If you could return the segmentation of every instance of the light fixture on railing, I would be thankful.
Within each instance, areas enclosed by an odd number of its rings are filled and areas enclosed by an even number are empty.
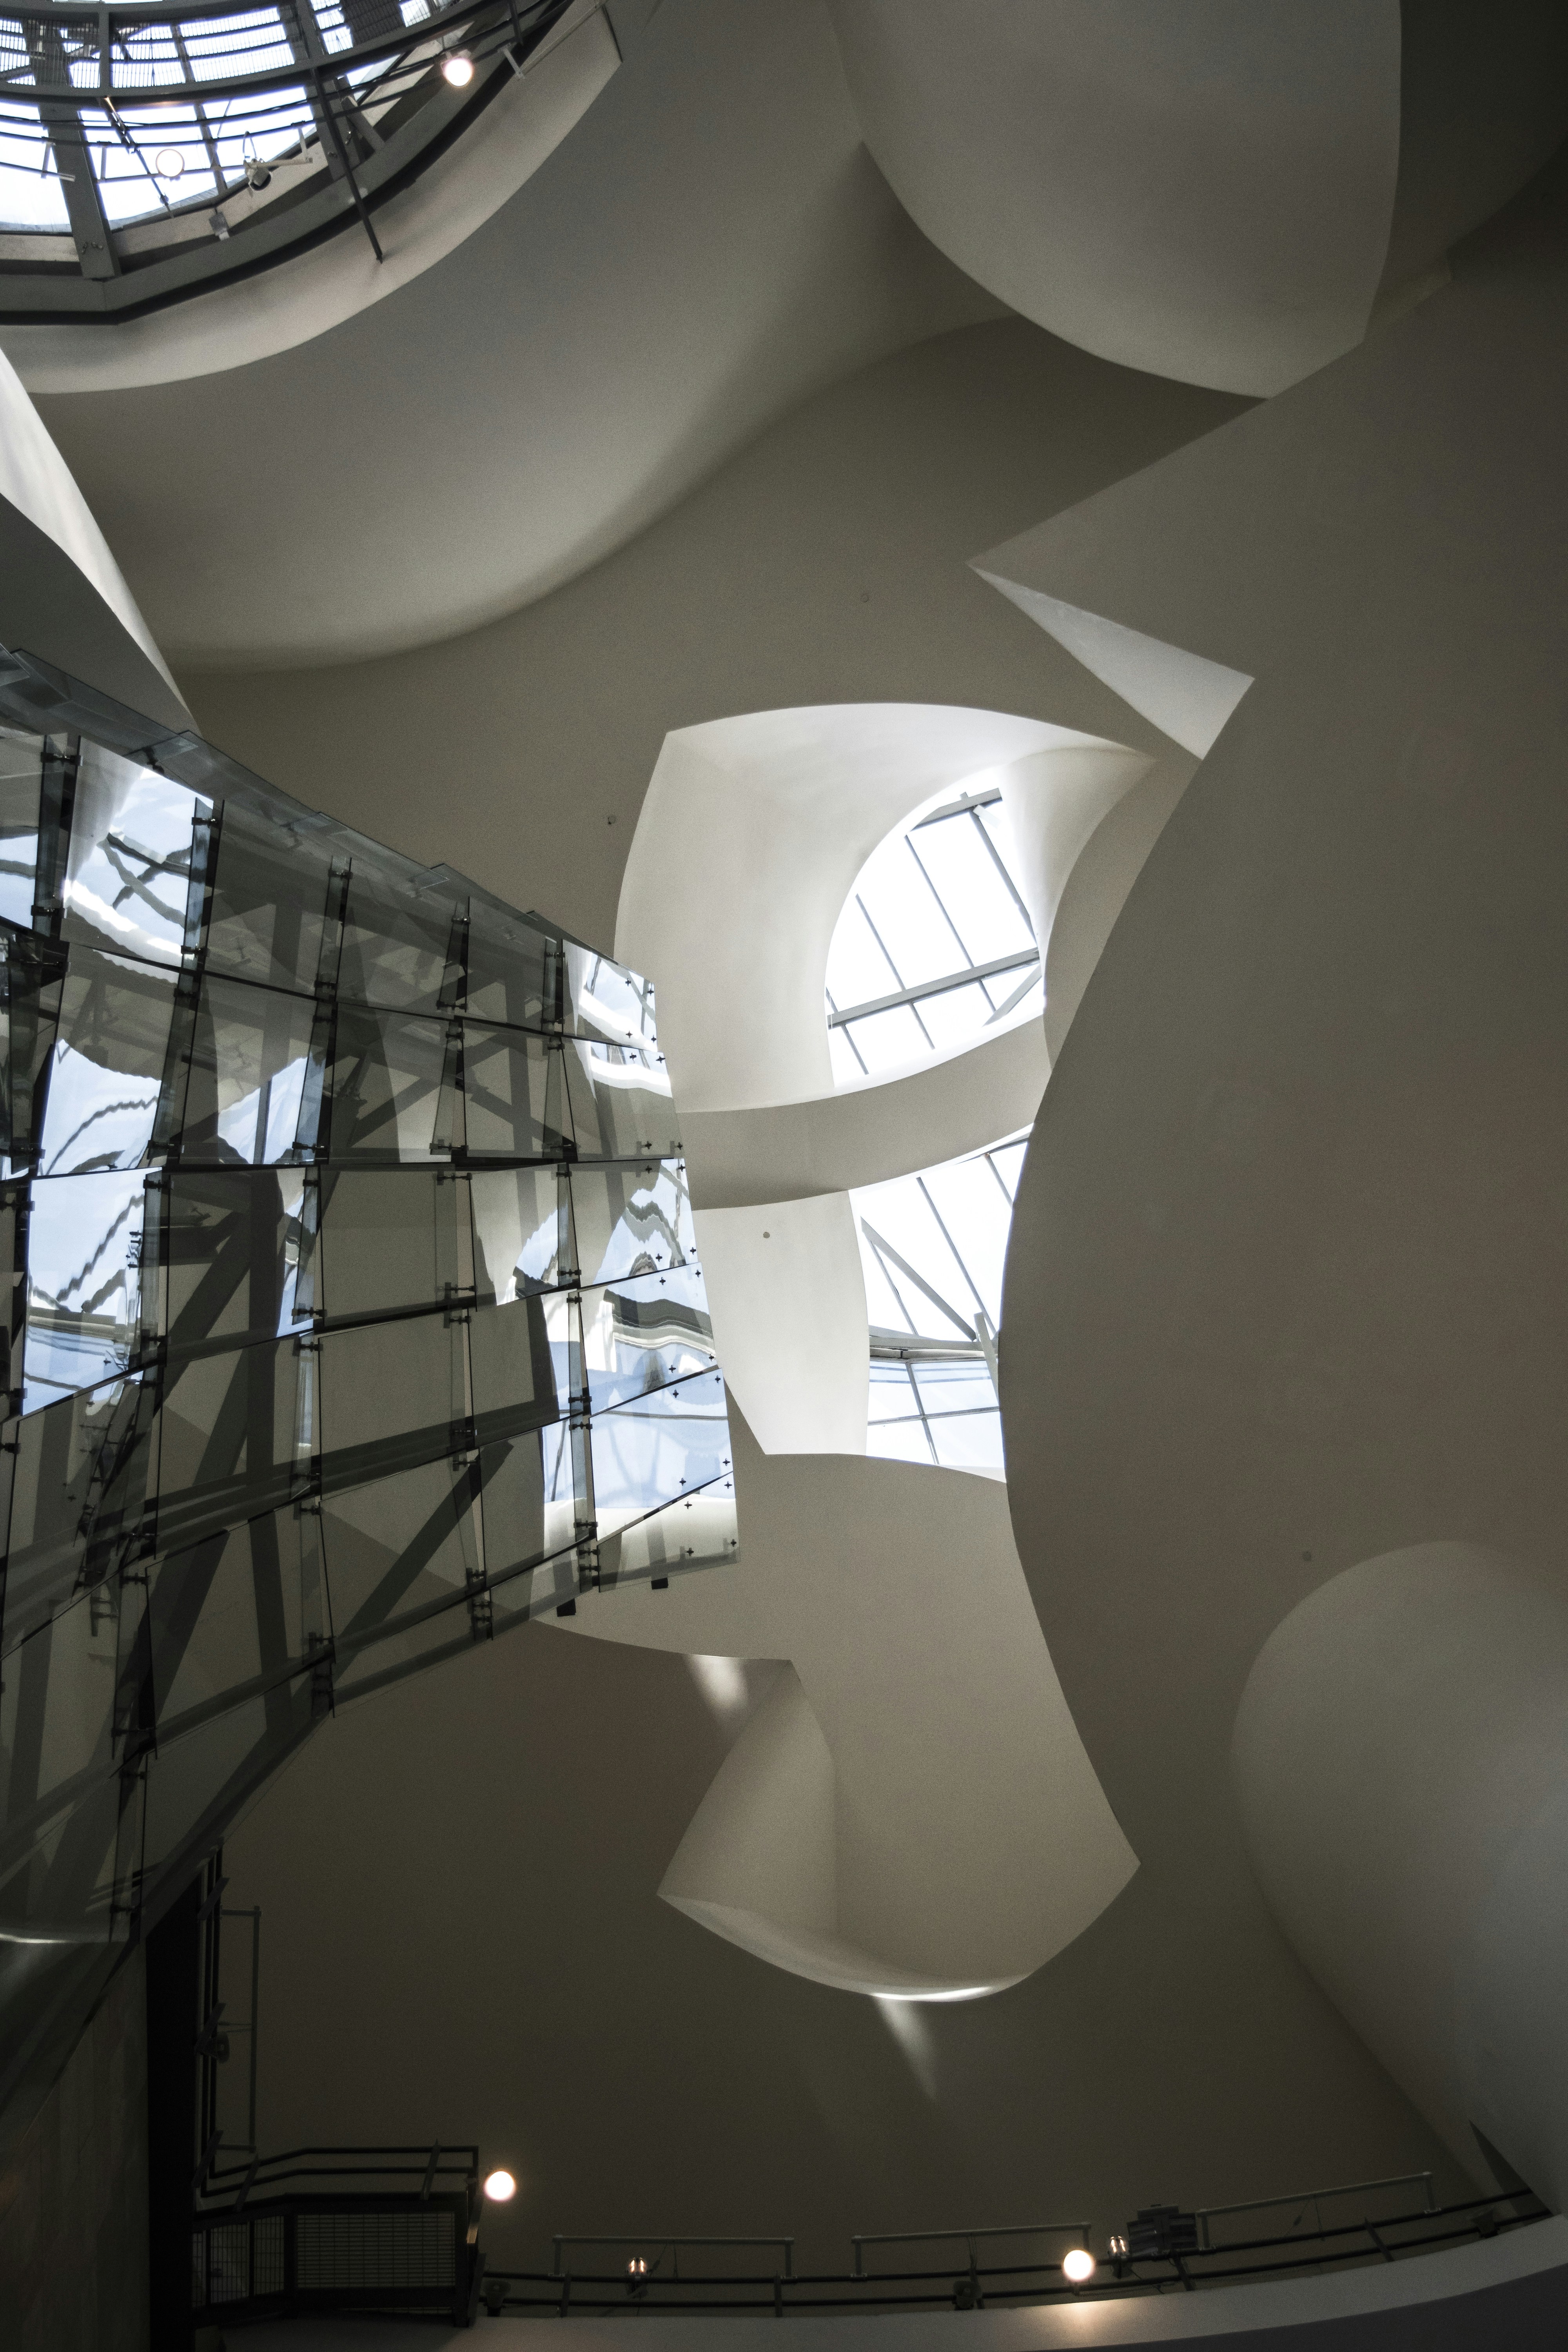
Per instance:
[[[1064,2258],[1061,2266],[1064,2274],[1069,2283],[1076,2286],[1085,2284],[1094,2275],[1097,2266],[1095,2257],[1087,2247],[1076,2247],[1069,2250]]]
[[[474,77],[475,68],[472,57],[465,51],[458,50],[447,54],[442,60],[441,71],[447,83],[456,88],[466,88]]]
[[[488,2176],[483,2184],[483,2194],[489,2201],[503,2204],[514,2196],[517,2185],[514,2177],[504,2168],[498,2168]]]

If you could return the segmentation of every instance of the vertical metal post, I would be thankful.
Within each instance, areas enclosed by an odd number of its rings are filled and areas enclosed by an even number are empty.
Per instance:
[[[118,277],[120,271],[89,149],[75,106],[50,100],[39,94],[38,114],[49,141],[82,273],[88,279],[102,281]],[[51,86],[68,89],[72,87],[61,27],[28,16],[23,20],[36,84],[40,93]]]

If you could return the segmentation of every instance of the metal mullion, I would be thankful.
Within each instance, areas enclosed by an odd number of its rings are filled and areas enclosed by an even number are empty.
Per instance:
[[[83,278],[101,281],[117,277],[120,271],[78,107],[41,95],[58,68],[67,90],[72,88],[60,27],[26,18],[26,37],[35,84],[39,121],[46,132],[65,200],[70,231]]]
[[[917,1178],[917,1183],[938,1226],[982,1314],[988,1318],[988,1312],[963,1258],[952,1238],[931,1196],[923,1175]]]
[[[1012,898],[1016,906],[1033,934],[1033,924],[1027,909],[983,820],[978,814],[978,804],[972,804],[969,814],[981,836],[999,875]]]
[[[841,1027],[850,1021],[863,1018],[909,1003],[911,1007],[931,996],[952,992],[1008,971],[1039,965],[1038,949],[1031,949],[900,991],[882,998],[870,1000],[829,1015],[829,1027]]]
[[[974,961],[912,841],[912,835],[905,835],[905,845],[921,874],[943,919],[953,937],[965,963],[972,971],[976,969]]]
[[[918,1381],[915,1377],[912,1367],[906,1361],[905,1367],[911,1391],[914,1395],[917,1412],[933,1466],[940,1466],[933,1437]]]
[[[955,1326],[971,1344],[975,1343],[976,1334],[951,1306],[900,1253],[862,1217],[861,1229],[886,1266],[885,1260],[889,1258],[927,1299]],[[920,1337],[889,1275],[889,1283],[910,1326],[911,1335]]]
[[[856,902],[885,960],[902,991],[904,987],[900,971],[881,937],[862,898],[857,893]],[[907,1002],[929,1046],[934,1051],[935,1045],[913,1001],[913,992],[906,991],[898,1002]],[[829,1026],[842,1025],[846,1016],[839,1016],[837,1022],[830,1021]]]
[[[208,124],[204,106],[196,100],[194,109],[213,177],[216,200],[221,201],[226,192],[226,183],[216,147]],[[194,81],[189,55],[181,26],[177,21],[171,21],[171,31],[187,83]]]

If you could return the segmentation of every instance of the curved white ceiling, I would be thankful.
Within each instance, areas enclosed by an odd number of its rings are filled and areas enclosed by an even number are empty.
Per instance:
[[[870,149],[914,219],[959,265],[1026,317],[1100,356],[1162,374],[1243,393],[1272,394],[1352,346],[1363,335],[1384,264],[1400,152],[1400,15],[1398,0],[1306,0],[1262,9],[1250,0],[830,0],[848,80]]]
[[[631,538],[757,430],[815,389],[910,342],[994,313],[997,306],[932,249],[907,218],[865,152],[821,0],[666,0],[596,100],[531,178],[454,250],[381,299],[295,347],[184,381],[39,394],[44,417],[121,560],[156,635],[178,666],[262,668],[353,660],[456,635],[540,596]],[[27,373],[27,334],[9,328],[0,339]],[[241,290],[259,310],[273,300],[268,278]]]
[[[637,1585],[584,1598],[562,1632],[699,1654],[791,1660],[793,1666],[745,1727],[674,1857],[660,1892],[703,1924],[776,1966],[854,1991],[928,1998],[994,1990],[1037,1969],[1081,1932],[1126,1884],[1138,1865],[1087,1760],[1027,1593],[1001,1486],[952,1472],[839,1456],[764,1456],[740,1423],[735,1425],[735,1465],[744,1551],[738,1563],[676,1580],[666,1592]]]

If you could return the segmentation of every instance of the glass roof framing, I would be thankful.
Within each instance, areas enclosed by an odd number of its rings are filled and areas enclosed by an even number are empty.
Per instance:
[[[982,1038],[989,1030],[1040,1010],[1041,963],[1028,913],[1006,862],[1000,792],[993,786],[928,805],[883,842],[864,866],[836,928],[826,967],[826,1015],[837,1084],[855,1085]]]

